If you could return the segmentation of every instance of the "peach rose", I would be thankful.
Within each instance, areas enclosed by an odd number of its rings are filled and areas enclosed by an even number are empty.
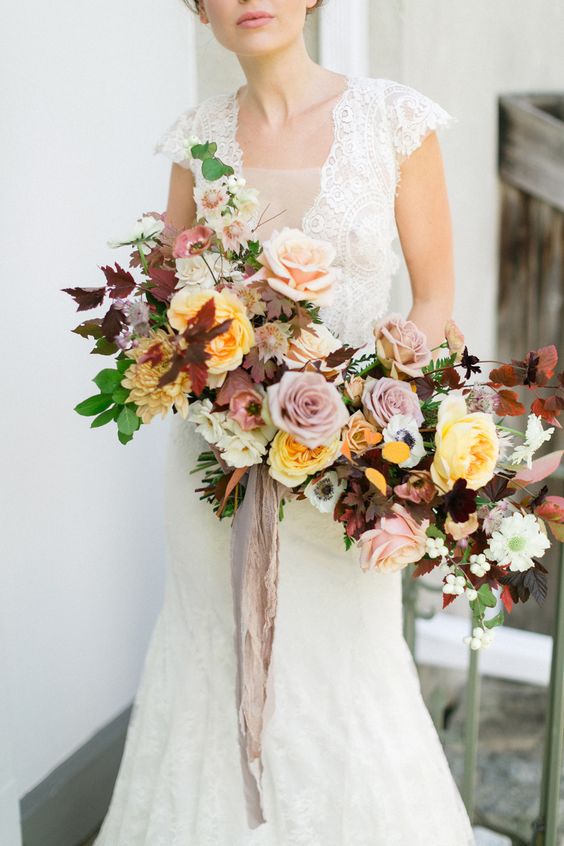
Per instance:
[[[346,381],[344,385],[345,394],[351,399],[353,407],[360,407],[365,384],[365,380],[359,375],[355,375]]]
[[[291,435],[282,430],[278,431],[271,444],[267,461],[270,466],[269,472],[272,477],[289,487],[295,487],[305,482],[308,476],[315,474],[332,464],[338,454],[340,446],[340,439],[338,433],[330,444],[311,449],[298,441]]]
[[[337,252],[331,243],[310,238],[299,230],[286,227],[279,232],[274,232],[271,238],[263,244],[263,251],[260,258],[263,266],[249,281],[264,279],[274,290],[295,301],[310,301],[320,305],[329,305],[332,301],[332,290],[338,276],[338,270],[331,267]]]
[[[495,424],[491,416],[483,412],[475,412],[469,413],[463,396],[453,393],[444,398],[439,407],[435,439],[436,451],[431,469],[431,474],[434,482],[443,491],[451,490],[456,480],[460,478],[466,479],[468,488],[476,490],[484,485],[493,477],[499,453],[499,441]]]
[[[233,320],[227,331],[211,340],[206,348],[211,353],[206,363],[210,375],[221,377],[220,383],[227,372],[235,369],[240,365],[244,356],[254,343],[254,335],[252,326],[247,316],[244,304],[228,289],[224,289],[220,292],[213,290],[195,291],[189,288],[182,288],[172,298],[167,313],[171,327],[179,332],[183,332],[189,321],[211,297],[215,302],[215,315],[214,326],[228,319]],[[215,387],[218,380],[211,379]]]
[[[376,343],[376,351],[383,366],[390,369],[392,376],[396,376],[400,372],[415,377],[421,375],[422,368],[431,362],[432,356],[428,346],[426,337],[412,321],[406,320],[399,314],[393,313],[374,325],[374,335]]]
[[[363,532],[359,538],[361,567],[364,571],[373,569],[383,572],[392,572],[403,569],[409,564],[417,562],[424,556],[426,549],[426,530],[429,525],[429,519],[424,519],[420,524],[411,516],[405,507],[395,502],[391,509],[394,516],[379,518],[376,528]]]
[[[362,411],[358,410],[350,417],[347,425],[343,433],[343,437],[342,452],[346,455],[348,453],[357,454],[361,454],[372,448],[382,440],[382,435],[365,417]]]
[[[463,333],[454,320],[451,318],[447,320],[445,327],[445,337],[447,344],[450,353],[456,353],[458,361],[465,348],[465,339]]]

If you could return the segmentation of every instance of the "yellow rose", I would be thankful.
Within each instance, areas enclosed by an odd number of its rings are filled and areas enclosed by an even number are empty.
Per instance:
[[[295,487],[303,483],[308,476],[316,473],[330,465],[337,456],[340,448],[340,437],[338,433],[328,445],[324,445],[314,448],[308,448],[286,432],[279,430],[272,441],[267,461],[270,466],[269,474],[275,479],[289,487]]]
[[[184,287],[173,296],[167,314],[171,326],[179,332],[183,332],[188,322],[211,297],[215,300],[215,313],[214,326],[230,318],[232,323],[226,332],[214,338],[207,346],[210,356],[206,363],[210,374],[220,375],[237,368],[241,363],[243,357],[255,343],[253,328],[247,316],[245,306],[240,299],[227,288],[220,292],[213,290],[191,291],[189,287]]]
[[[490,415],[482,412],[468,413],[464,398],[459,395],[451,395],[444,399],[439,408],[437,427],[435,438],[436,451],[430,474],[434,482],[442,491],[451,490],[456,480],[460,478],[466,479],[468,487],[475,490],[486,484],[494,474],[499,452],[499,443],[494,422]]]

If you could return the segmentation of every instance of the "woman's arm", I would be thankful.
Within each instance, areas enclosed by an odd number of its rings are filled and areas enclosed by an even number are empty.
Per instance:
[[[193,193],[194,189],[194,179],[192,171],[174,162],[171,169],[166,215],[166,223],[180,230],[191,227],[195,221],[196,211]]]
[[[444,340],[444,325],[451,315],[454,301],[454,267],[451,219],[441,150],[436,132],[432,131],[420,146],[402,163],[399,187],[395,205],[395,213],[399,237],[410,277],[413,303],[408,316],[426,335],[430,347],[435,347]]]

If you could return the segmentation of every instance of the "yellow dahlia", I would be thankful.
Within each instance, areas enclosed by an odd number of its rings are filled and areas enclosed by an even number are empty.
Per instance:
[[[158,386],[159,379],[169,370],[174,350],[169,337],[163,330],[155,330],[149,337],[141,338],[137,346],[126,352],[136,362],[128,367],[121,384],[130,391],[129,399],[138,406],[137,413],[144,423],[148,423],[159,413],[164,418],[174,404],[184,419],[188,414],[188,402],[186,394],[192,389],[188,373],[181,372],[174,381],[162,387]],[[153,350],[162,357],[158,364],[149,360],[140,364],[139,361],[149,350]]]

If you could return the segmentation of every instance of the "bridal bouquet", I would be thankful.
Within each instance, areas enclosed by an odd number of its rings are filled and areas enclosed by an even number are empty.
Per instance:
[[[490,644],[492,628],[503,622],[503,609],[487,618],[487,609],[498,607],[497,590],[507,611],[530,596],[542,602],[547,589],[546,570],[539,560],[550,545],[549,534],[564,541],[564,498],[549,494],[546,485],[534,489],[559,467],[561,450],[533,460],[534,453],[552,436],[564,403],[564,372],[556,375],[557,353],[553,345],[529,352],[522,359],[498,363],[484,375],[484,363],[469,353],[457,324],[449,320],[436,360],[417,326],[394,313],[374,324],[374,352],[364,353],[339,341],[320,320],[319,308],[329,303],[338,277],[333,246],[288,228],[276,233],[263,244],[254,238],[251,222],[259,197],[216,156],[217,146],[193,141],[190,155],[200,161],[207,184],[195,190],[198,218],[193,227],[179,232],[166,225],[163,214],[144,214],[130,234],[110,245],[133,247],[128,268],[103,266],[106,283],[102,288],[65,288],[82,311],[108,304],[105,314],[82,322],[73,332],[94,340],[93,352],[115,359],[93,379],[99,391],[76,406],[77,413],[92,417],[92,428],[115,422],[120,442],[127,443],[141,426],[172,411],[191,421],[209,445],[194,468],[205,475],[201,495],[220,517],[234,516],[244,500],[250,469],[258,464],[280,486],[279,519],[286,498],[304,499],[342,524],[345,546],[357,546],[363,570],[395,571],[413,565],[415,578],[439,568],[443,576],[443,605],[465,595],[472,610],[474,629],[467,641],[474,650]],[[525,434],[505,424],[506,419],[528,414]]]

